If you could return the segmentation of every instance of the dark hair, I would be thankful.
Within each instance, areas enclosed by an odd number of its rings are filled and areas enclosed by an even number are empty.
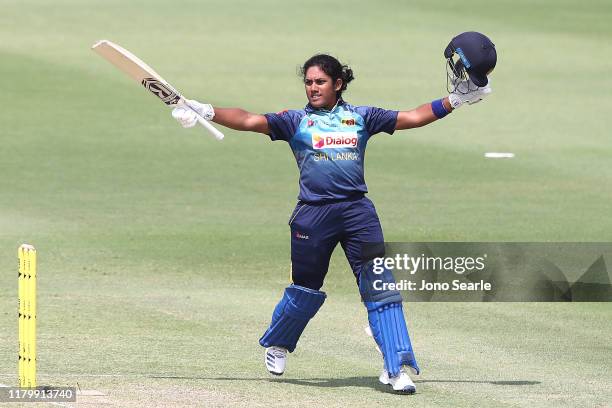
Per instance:
[[[314,66],[318,66],[323,71],[332,78],[333,82],[335,83],[337,79],[342,79],[342,84],[340,90],[336,92],[336,96],[339,100],[343,91],[347,89],[348,84],[354,79],[353,70],[347,65],[343,65],[335,57],[325,54],[316,54],[307,60],[300,69],[300,74],[303,80],[305,80],[306,73],[308,69]]]

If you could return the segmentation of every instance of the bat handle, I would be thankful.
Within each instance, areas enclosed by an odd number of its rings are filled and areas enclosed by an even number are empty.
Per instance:
[[[199,115],[197,115],[197,119],[199,123],[207,129],[216,139],[216,140],[220,141],[224,139],[224,134],[217,129],[210,123],[202,117]]]

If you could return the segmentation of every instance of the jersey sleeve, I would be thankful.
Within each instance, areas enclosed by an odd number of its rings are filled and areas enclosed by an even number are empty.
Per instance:
[[[272,141],[280,140],[289,141],[296,132],[299,126],[300,122],[304,115],[304,111],[289,110],[288,110],[277,113],[268,113],[264,115],[267,119],[269,130],[269,135]]]
[[[383,132],[390,134],[394,133],[397,121],[398,111],[384,109],[376,107],[362,107],[362,112],[360,112],[364,119],[366,129],[370,136],[372,136],[378,133]]]

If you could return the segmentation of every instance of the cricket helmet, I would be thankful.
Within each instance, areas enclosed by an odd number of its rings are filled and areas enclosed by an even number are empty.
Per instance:
[[[481,33],[472,31],[462,33],[453,38],[444,51],[444,55],[448,62],[447,66],[448,74],[453,76],[457,79],[465,80],[469,77],[474,84],[479,87],[483,87],[487,85],[488,81],[487,75],[494,69],[497,61],[497,56],[495,46],[488,37]]]

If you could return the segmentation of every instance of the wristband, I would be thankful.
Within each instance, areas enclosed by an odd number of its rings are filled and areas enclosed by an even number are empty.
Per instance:
[[[446,109],[443,104],[443,99],[438,99],[440,100],[435,100],[431,103],[431,107],[434,114],[438,119],[442,119],[443,118],[449,113]]]

